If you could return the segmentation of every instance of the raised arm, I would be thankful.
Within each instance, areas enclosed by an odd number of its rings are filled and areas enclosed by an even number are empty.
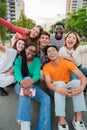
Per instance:
[[[1,45],[0,46],[0,50],[1,52],[5,52],[5,47]]]
[[[87,45],[82,45],[84,46],[80,46],[78,47],[79,53],[83,53],[81,54],[87,53]]]
[[[0,17],[0,24],[1,24],[9,29],[19,33],[23,35],[24,35],[28,34],[30,30],[28,29],[27,29],[20,27],[14,25],[10,23],[4,19]]]

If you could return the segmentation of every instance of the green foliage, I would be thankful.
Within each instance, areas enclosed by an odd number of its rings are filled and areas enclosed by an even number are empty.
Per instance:
[[[1,43],[4,44],[4,42],[7,32],[7,30],[4,26],[0,25],[0,35]],[[5,0],[1,1],[0,2],[1,2],[0,13],[0,17],[1,17],[5,18],[6,16],[6,3],[3,1]]]
[[[71,16],[69,15],[67,19],[66,17],[65,24],[65,31],[66,33],[71,30],[72,30],[71,23]]]
[[[22,27],[31,29],[36,25],[34,21],[31,19],[27,18],[22,9],[21,14],[21,15],[18,21],[16,21],[16,25]]]
[[[76,31],[79,35],[80,37],[84,36],[86,41],[87,41],[87,6],[86,4],[85,8],[80,8],[78,11],[71,14],[68,14],[68,15],[65,20],[64,18],[62,21],[58,21],[64,24],[65,28],[65,33],[67,33],[67,32],[72,30]],[[53,30],[55,23],[51,26],[50,32],[53,33]]]
[[[3,2],[1,5],[0,10],[0,17],[1,17],[5,18],[6,14],[6,3]]]
[[[54,31],[54,25],[51,25],[51,29],[49,31],[52,35]]]
[[[63,23],[61,24],[65,25],[65,19],[61,20],[63,21],[58,21],[52,25],[51,26],[50,30],[48,31],[53,34],[54,30],[54,26],[58,23]]]
[[[4,26],[0,25],[0,35],[1,43],[4,44],[5,39],[7,32],[7,30]]]
[[[84,36],[87,37],[87,32],[86,34],[87,30],[87,8],[80,8],[78,11],[73,13],[69,15],[68,16],[66,19],[65,26],[66,24],[65,29],[66,33],[67,32],[71,30],[73,30],[77,31],[77,32],[80,36]]]
[[[34,21],[31,19],[26,17],[26,16],[23,11],[22,9],[21,14],[19,20],[10,22],[14,25],[25,28],[30,29],[31,29],[36,25]],[[11,30],[8,30],[9,33],[15,33]]]

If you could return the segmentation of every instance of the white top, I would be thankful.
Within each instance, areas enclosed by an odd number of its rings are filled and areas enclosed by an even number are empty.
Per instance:
[[[1,52],[0,50],[0,74],[6,72],[8,70],[9,70],[10,67],[12,67],[14,61],[16,56],[17,52],[15,49],[11,48],[9,48],[5,47],[6,51],[5,49],[5,52]]]
[[[87,52],[87,45],[81,46],[82,45],[78,46],[75,50],[68,50],[65,46],[61,47],[59,51],[59,55],[63,57],[67,56],[71,56],[73,59],[74,63],[78,66],[82,64],[82,54]]]

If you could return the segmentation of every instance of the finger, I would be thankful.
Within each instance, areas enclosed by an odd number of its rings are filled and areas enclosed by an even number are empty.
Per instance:
[[[77,91],[73,91],[72,95],[75,96],[79,95],[78,94],[78,92]]]

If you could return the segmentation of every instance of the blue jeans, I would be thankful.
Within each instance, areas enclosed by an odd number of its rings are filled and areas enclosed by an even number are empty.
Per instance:
[[[81,65],[77,68],[87,77],[87,67],[84,67]],[[72,71],[70,74],[71,80],[75,79],[79,79],[78,78]],[[87,84],[84,90],[87,91]]]
[[[66,115],[65,112],[65,105],[66,107],[65,102],[66,97],[67,96],[63,95],[60,94],[56,92],[54,93],[55,105],[55,110],[56,116],[65,116]],[[84,96],[82,91],[79,95],[75,96],[72,97],[73,102],[74,112],[86,111],[87,110],[86,107]],[[58,86],[59,87],[63,87],[68,85],[69,83],[69,86],[74,87],[72,86],[76,86],[79,87],[80,85],[80,81],[76,79],[77,80],[73,80],[68,83],[62,82],[54,82],[53,84],[57,87]]]
[[[81,72],[87,77],[87,67],[84,67],[81,65],[82,66],[78,67]]]
[[[38,123],[36,129],[37,130],[51,130],[51,104],[50,97],[40,88],[35,84],[34,84],[30,87],[36,89],[36,95],[34,97],[20,96],[20,88],[21,88],[20,84],[17,83],[15,86],[15,90],[16,92],[19,96],[18,107],[16,119],[22,121],[28,121],[32,120],[30,118],[30,104],[31,98],[35,100],[35,101],[40,103],[39,118]],[[30,78],[25,78],[25,80],[28,79]]]

